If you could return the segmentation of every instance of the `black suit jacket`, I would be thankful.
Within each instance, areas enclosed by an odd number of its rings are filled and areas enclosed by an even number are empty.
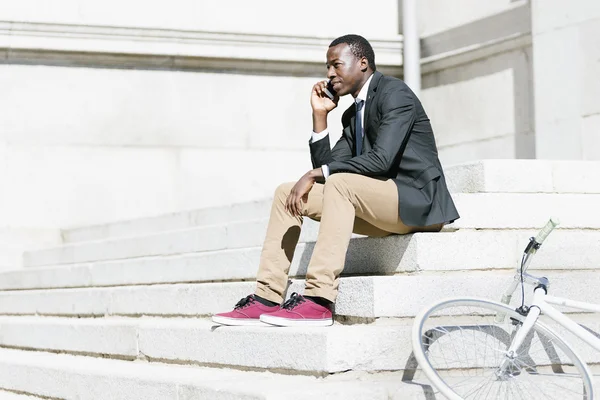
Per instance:
[[[397,184],[399,203],[399,215],[403,223],[410,226],[425,226],[442,223],[448,223],[460,218],[447,187],[438,154],[434,136],[430,122],[418,98],[402,80],[375,72],[369,86],[364,115],[364,123],[363,154],[356,156],[355,141],[354,137],[356,109],[354,104],[344,112],[342,118],[343,132],[341,137],[331,150],[328,137],[310,144],[311,156],[314,169],[328,164],[330,174],[343,172],[360,174],[365,176],[391,178]]]

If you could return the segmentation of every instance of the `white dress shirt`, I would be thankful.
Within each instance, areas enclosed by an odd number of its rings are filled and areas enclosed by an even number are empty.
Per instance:
[[[361,100],[365,101],[364,105],[360,111],[361,115],[361,122],[363,125],[361,128],[365,128],[364,127],[364,112],[366,107],[366,101],[369,87],[373,74],[372,74],[365,83],[361,89],[359,93],[355,99],[355,103]],[[328,135],[328,130],[326,129],[323,131],[318,133],[312,132],[311,143],[314,143],[324,138]],[[321,169],[326,180],[329,175],[329,169],[327,165],[322,165]],[[363,133],[364,129],[360,129]]]

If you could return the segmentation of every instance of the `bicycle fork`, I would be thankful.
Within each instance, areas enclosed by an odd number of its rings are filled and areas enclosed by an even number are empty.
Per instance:
[[[539,286],[534,291],[534,298],[531,306],[528,311],[527,316],[521,327],[517,330],[516,334],[509,347],[502,362],[495,373],[498,379],[505,379],[513,375],[515,362],[519,355],[517,352],[533,328],[538,319],[541,312],[540,308],[535,304],[538,304],[537,299],[546,295],[546,290],[544,286]],[[518,366],[517,369],[521,369]]]

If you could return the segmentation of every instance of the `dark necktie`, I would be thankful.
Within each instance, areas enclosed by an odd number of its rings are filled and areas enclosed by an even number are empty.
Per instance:
[[[356,149],[356,154],[357,156],[362,154],[363,130],[361,111],[364,105],[364,100],[358,100],[356,103],[355,131]]]

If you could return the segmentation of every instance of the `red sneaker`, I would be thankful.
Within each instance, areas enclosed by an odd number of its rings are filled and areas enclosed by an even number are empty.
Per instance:
[[[261,321],[272,325],[289,327],[294,326],[329,326],[333,324],[332,311],[328,308],[320,305],[294,292],[288,301],[284,303],[279,310],[268,314],[264,314],[259,317]]]
[[[280,308],[279,305],[271,306],[273,307],[267,306],[259,302],[253,295],[249,295],[238,302],[235,306],[233,311],[226,313],[215,314],[212,318],[213,322],[224,325],[235,326],[249,326],[264,325],[259,318],[262,314],[269,313],[276,311]]]

